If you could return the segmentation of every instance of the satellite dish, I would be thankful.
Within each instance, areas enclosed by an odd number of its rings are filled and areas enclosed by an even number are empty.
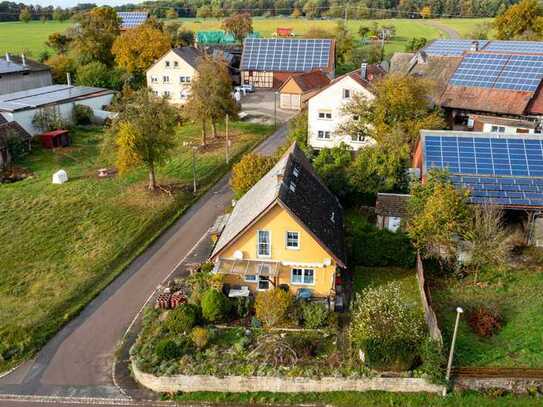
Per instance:
[[[243,252],[239,250],[238,250],[234,252],[234,258],[237,260],[242,260],[244,256],[243,257]]]

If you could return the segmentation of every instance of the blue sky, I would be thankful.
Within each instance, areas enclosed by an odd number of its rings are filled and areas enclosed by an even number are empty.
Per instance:
[[[140,3],[142,0],[85,0],[19,0],[15,2],[21,2],[25,4],[34,5],[49,6],[49,5],[65,7],[71,7],[76,5],[79,3],[95,3],[99,5],[107,5],[116,6],[130,3],[135,4]]]

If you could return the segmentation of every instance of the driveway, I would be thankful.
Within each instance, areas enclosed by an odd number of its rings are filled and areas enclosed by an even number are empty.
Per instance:
[[[222,214],[227,206],[231,204],[232,195],[226,175],[213,187],[168,230],[160,237],[72,321],[63,328],[38,354],[35,358],[25,363],[10,374],[0,379],[0,405],[7,405],[7,399],[2,400],[2,395],[36,395],[72,397],[126,398],[112,381],[112,364],[115,351],[121,338],[142,307],[158,286],[176,270],[210,227],[218,215]],[[272,154],[286,139],[286,126],[282,126],[255,150],[264,154]]]
[[[241,103],[241,112],[247,115],[246,121],[247,120],[272,124],[274,123],[274,115],[276,114],[278,123],[284,123],[297,114],[297,111],[280,109],[279,106],[279,94],[275,95],[275,92],[271,90],[267,90],[257,89],[256,92],[242,96]],[[276,103],[277,108],[274,112],[274,103]]]
[[[422,19],[424,20],[420,20],[424,24],[435,28],[445,33],[446,37],[446,38],[453,39],[460,39],[461,37],[458,31],[457,31],[451,27],[437,21],[433,20],[426,20]]]

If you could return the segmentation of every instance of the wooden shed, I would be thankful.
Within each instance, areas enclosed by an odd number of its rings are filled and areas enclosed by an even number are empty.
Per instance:
[[[49,149],[60,147],[65,147],[71,145],[71,139],[68,130],[58,129],[60,130],[56,130],[47,132],[40,135],[41,141],[43,147]]]
[[[330,83],[330,79],[320,70],[310,72],[291,75],[282,85],[279,89],[280,97],[280,108],[288,110],[301,110],[309,98],[318,91]]]

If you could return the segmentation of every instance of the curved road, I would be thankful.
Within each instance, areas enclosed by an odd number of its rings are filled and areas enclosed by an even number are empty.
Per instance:
[[[10,374],[0,379],[0,405],[22,405],[26,402],[9,401],[1,396],[11,395],[54,396],[65,397],[126,398],[112,382],[112,363],[115,350],[124,333],[147,299],[154,291],[179,265],[216,219],[230,203],[232,198],[226,175],[213,187],[168,230],[159,238],[73,320],[51,339],[35,358],[25,363]],[[254,150],[263,154],[273,154],[286,139],[286,126],[283,126]]]

